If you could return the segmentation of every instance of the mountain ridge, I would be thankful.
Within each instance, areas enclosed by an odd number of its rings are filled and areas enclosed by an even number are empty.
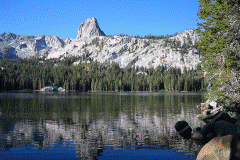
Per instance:
[[[200,56],[194,44],[199,40],[199,33],[195,30],[186,30],[171,37],[167,37],[160,39],[155,39],[139,38],[122,35],[108,36],[102,31],[98,25],[96,18],[93,17],[86,20],[80,25],[76,39],[62,38],[55,36],[48,36],[44,35],[38,36],[22,36],[11,33],[2,33],[0,36],[0,56],[3,58],[15,57],[26,58],[40,56],[44,56],[47,58],[54,58],[74,56],[81,56],[86,55],[94,60],[101,62],[115,62],[119,64],[121,68],[129,67],[134,65],[137,66],[152,67],[156,68],[159,64],[168,67],[177,67],[183,69],[184,67],[189,68],[195,68],[200,62]],[[7,50],[7,46],[11,48],[10,50]],[[81,63],[80,60],[74,64]]]

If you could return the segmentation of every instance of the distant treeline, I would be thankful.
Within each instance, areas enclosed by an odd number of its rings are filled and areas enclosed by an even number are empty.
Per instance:
[[[136,35],[138,36],[130,36],[126,34],[122,34],[124,33],[117,35],[121,37],[122,37],[126,36],[134,38],[143,39],[150,39],[154,40],[165,39],[172,37],[178,34],[179,33],[175,33],[174,35],[162,35],[158,36],[149,34],[149,35],[142,36]],[[108,35],[108,37],[112,37],[115,35]]]
[[[162,39],[167,39],[177,35],[178,34],[180,33],[177,32],[171,35],[166,34],[168,35],[151,35],[151,34],[143,36],[138,36],[140,35],[134,36],[129,36],[128,34],[124,34],[122,33],[118,35],[118,36],[122,37],[127,36],[134,38],[145,39],[157,40]],[[112,37],[115,35],[107,35],[107,37]],[[191,30],[193,29],[188,29]],[[199,30],[198,32],[200,32]]]
[[[37,58],[27,59],[0,59],[0,91],[13,90],[23,90],[27,89],[34,90],[38,90],[45,86],[51,85],[53,84],[59,87],[63,87],[67,90],[92,91],[152,91],[156,92],[161,91],[189,91],[191,92],[204,91],[206,87],[203,77],[199,72],[200,67],[195,70],[190,70],[184,69],[183,73],[178,69],[174,68],[166,69],[162,66],[158,66],[156,69],[152,68],[136,67],[127,68],[124,70],[120,69],[119,65],[115,63],[100,63],[85,57],[84,61],[79,57],[73,57],[62,60],[57,59],[41,60]],[[73,65],[73,63],[78,60],[82,61],[77,65]]]

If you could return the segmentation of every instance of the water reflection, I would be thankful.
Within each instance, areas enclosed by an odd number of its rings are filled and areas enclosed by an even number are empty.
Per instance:
[[[194,117],[199,113],[195,106],[204,101],[202,94],[166,94],[132,93],[87,93],[45,94],[37,93],[25,93],[13,93],[9,94],[3,93],[0,94],[1,102],[0,107],[2,114],[0,124],[0,131],[1,135],[0,146],[3,150],[9,150],[13,147],[53,147],[62,146],[64,144],[75,144],[76,157],[80,159],[95,159],[102,154],[104,150],[110,149],[119,150],[129,150],[156,147],[172,149],[181,149],[176,151],[185,152],[191,155],[196,155],[200,147],[179,137],[174,128],[176,122],[183,119],[189,122],[191,127],[195,128],[201,124]]]

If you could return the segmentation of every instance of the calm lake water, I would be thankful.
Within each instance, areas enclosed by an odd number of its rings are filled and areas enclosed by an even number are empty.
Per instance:
[[[7,160],[52,159],[102,159],[155,159],[195,159],[200,147],[190,141],[184,140],[180,138],[174,128],[175,123],[180,120],[186,120],[193,129],[202,124],[194,117],[201,112],[195,106],[205,101],[203,94],[187,93],[127,93],[123,92],[117,93],[82,93],[68,92],[64,93],[58,92],[40,92],[22,93],[0,93],[0,159]]]

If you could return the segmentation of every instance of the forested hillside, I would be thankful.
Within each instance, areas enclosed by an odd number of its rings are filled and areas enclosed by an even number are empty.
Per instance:
[[[205,90],[205,85],[203,77],[198,71],[200,66],[195,70],[187,70],[186,67],[182,73],[181,69],[173,68],[166,69],[162,66],[158,66],[157,68],[131,67],[127,68],[124,70],[120,69],[119,65],[115,63],[100,63],[89,58],[86,59],[86,55],[81,57],[76,57],[66,58],[62,60],[58,59],[49,59],[47,60],[35,58],[29,59],[0,59],[0,80],[1,78],[0,86],[0,90],[4,91],[11,90],[23,90],[27,89],[34,90],[38,90],[45,86],[52,85],[61,86],[68,90],[91,91],[155,91],[153,92],[164,91],[170,92],[177,91],[187,91],[196,92]],[[72,63],[80,59],[81,62],[77,65]]]

